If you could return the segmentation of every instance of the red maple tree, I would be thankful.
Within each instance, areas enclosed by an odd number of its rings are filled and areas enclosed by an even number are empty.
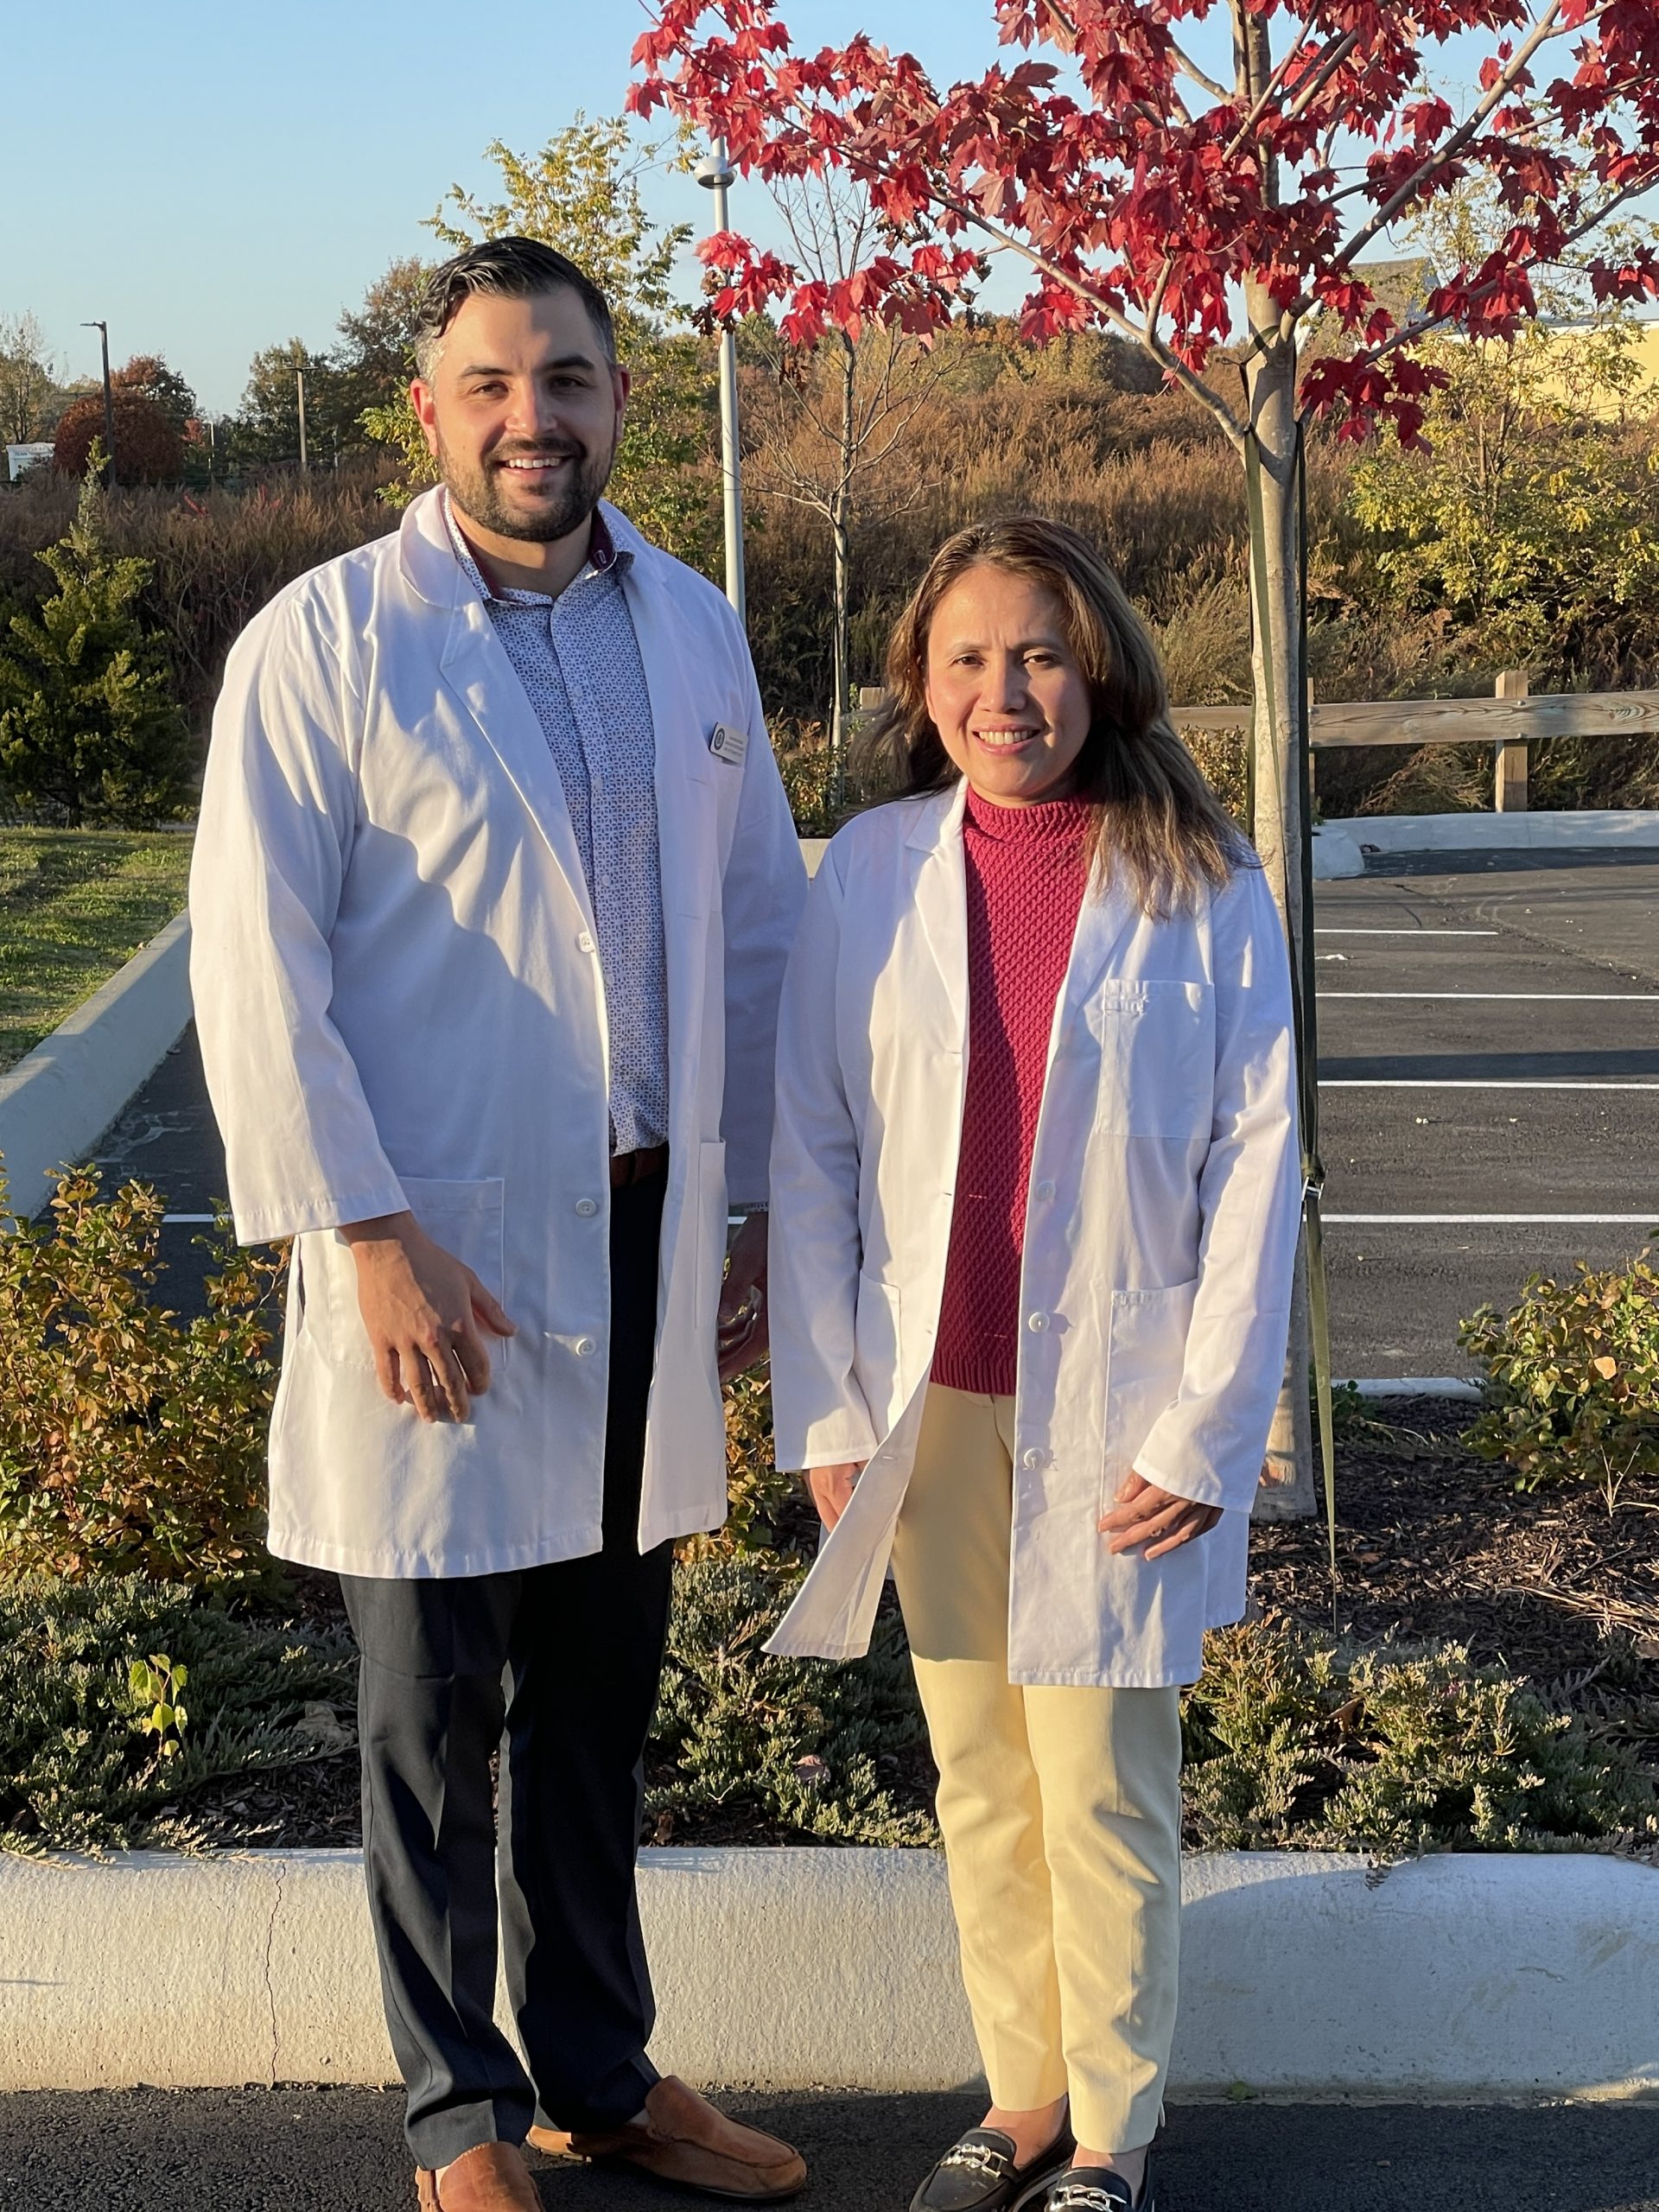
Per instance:
[[[1021,327],[1034,340],[1089,325],[1106,326],[1141,345],[1262,469],[1262,543],[1255,549],[1258,723],[1271,704],[1281,749],[1300,697],[1294,476],[1302,422],[1320,415],[1355,438],[1384,419],[1414,442],[1435,372],[1414,357],[1413,340],[1448,327],[1502,340],[1535,311],[1531,270],[1573,262],[1600,300],[1659,292],[1659,256],[1649,249],[1599,257],[1594,242],[1615,211],[1659,180],[1659,0],[1431,0],[1413,8],[1368,0],[988,0],[996,37],[1012,59],[941,92],[918,60],[861,35],[809,55],[795,52],[775,0],[654,0],[629,105],[642,115],[661,106],[726,142],[736,164],[769,178],[838,168],[866,191],[880,226],[880,251],[842,284],[824,285],[731,232],[704,242],[720,317],[779,307],[791,342],[880,318],[924,331],[944,321],[980,248],[1011,250],[1033,270]],[[1490,177],[1511,223],[1502,245],[1478,266],[1447,272],[1405,323],[1373,291],[1362,255],[1393,226],[1477,173]],[[1199,66],[1187,30],[1214,21],[1229,28],[1232,61],[1227,79]],[[1429,82],[1435,60],[1471,79],[1461,109]],[[1222,345],[1243,350],[1236,397],[1213,372]],[[1304,363],[1304,342],[1314,318],[1344,336]],[[1263,754],[1257,784],[1291,780]],[[1286,829],[1294,830],[1296,791],[1285,789]]]
[[[1503,340],[1535,311],[1532,271],[1572,264],[1600,301],[1659,293],[1659,256],[1598,247],[1615,212],[1659,180],[1659,0],[988,0],[1004,62],[941,91],[918,60],[861,35],[811,54],[796,51],[774,0],[651,0],[629,104],[643,115],[662,107],[726,142],[738,167],[772,178],[836,168],[863,189],[880,225],[880,251],[852,282],[826,288],[730,232],[705,242],[720,316],[781,307],[791,338],[882,317],[922,330],[942,323],[977,250],[1011,251],[1031,267],[1022,328],[1033,340],[1096,324],[1138,342],[1214,419],[1241,454],[1250,491],[1256,842],[1299,944],[1306,827],[1296,734],[1306,709],[1299,497],[1304,424],[1319,416],[1352,438],[1385,421],[1415,442],[1436,372],[1414,356],[1414,340],[1432,330]],[[1378,299],[1362,257],[1395,226],[1471,177],[1488,180],[1510,221],[1503,243],[1478,265],[1446,271],[1407,321]],[[1305,1391],[1287,1399],[1305,1465]],[[1204,66],[1216,31],[1225,29],[1228,61]],[[1316,321],[1326,341],[1305,359]]]

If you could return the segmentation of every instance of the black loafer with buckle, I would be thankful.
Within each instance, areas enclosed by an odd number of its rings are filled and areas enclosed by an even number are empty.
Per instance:
[[[1065,2167],[1026,2190],[1015,2201],[1011,2212],[1156,2212],[1150,2160],[1138,2195],[1115,2171],[1098,2167]]]
[[[1017,2162],[1017,2148],[1012,2139],[997,2129],[980,2128],[969,2131],[947,2150],[919,2185],[911,2201],[910,2212],[1001,2212],[1049,2177],[1066,2168],[1074,2147],[1069,2128],[1045,2152],[1022,2167]]]

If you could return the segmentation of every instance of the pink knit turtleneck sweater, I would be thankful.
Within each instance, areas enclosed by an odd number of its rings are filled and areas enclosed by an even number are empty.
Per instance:
[[[1020,1323],[1019,1289],[1030,1168],[1054,1011],[1065,973],[1086,880],[1085,843],[1091,810],[1084,801],[1059,800],[1017,808],[991,805],[969,791],[963,821],[969,945],[969,1064],[961,1146],[933,1381],[961,1391],[1010,1395],[1015,1388]]]

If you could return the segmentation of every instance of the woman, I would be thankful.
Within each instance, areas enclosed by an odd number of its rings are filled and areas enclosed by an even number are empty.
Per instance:
[[[1282,931],[1261,871],[1173,734],[1154,650],[1116,579],[1084,538],[1054,523],[1020,518],[963,531],[935,556],[890,645],[887,720],[901,795],[849,823],[828,847],[791,960],[780,1019],[770,1293],[778,1463],[805,1472],[829,1535],[772,1649],[847,1657],[864,1652],[890,1559],[940,1778],[938,1803],[968,1993],[993,2100],[984,2124],[947,2150],[915,2193],[912,2212],[1116,2212],[1152,2204],[1146,2152],[1158,2123],[1175,2011],[1179,1879],[1179,1687],[1199,1675],[1203,1630],[1243,1611],[1248,1521],[1283,1367],[1299,1200],[1288,971]]]

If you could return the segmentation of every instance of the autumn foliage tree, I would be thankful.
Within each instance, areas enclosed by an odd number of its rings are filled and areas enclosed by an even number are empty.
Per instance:
[[[867,194],[885,246],[852,289],[830,287],[731,233],[703,246],[726,314],[781,308],[798,327],[947,315],[936,278],[966,248],[1004,250],[1031,269],[1023,328],[1033,340],[1095,325],[1134,340],[1211,416],[1237,451],[1250,489],[1256,839],[1295,944],[1301,941],[1303,808],[1294,737],[1306,703],[1299,501],[1304,426],[1315,416],[1356,440],[1385,423],[1412,444],[1440,372],[1417,349],[1432,331],[1507,340],[1535,313],[1538,271],[1577,263],[1597,299],[1659,291],[1654,251],[1600,248],[1611,217],[1659,179],[1659,0],[1433,0],[1407,9],[1380,0],[988,0],[987,27],[1007,55],[977,79],[940,88],[918,59],[861,35],[811,54],[796,51],[773,0],[658,0],[635,49],[637,111],[664,110],[725,141],[740,168],[770,179],[838,170]],[[1502,242],[1478,261],[1444,270],[1414,318],[1394,314],[1367,280],[1365,250],[1469,177],[1488,180],[1508,219]],[[1306,1470],[1306,1393],[1290,1390],[1275,1437],[1274,1460]],[[1311,1027],[1304,1033],[1304,1122],[1314,1114]],[[1316,321],[1343,340],[1303,354]]]
[[[175,481],[183,469],[182,438],[156,402],[143,391],[117,387],[112,394],[116,465],[119,480],[127,484],[155,484]],[[84,478],[92,446],[105,438],[105,405],[102,393],[89,393],[73,401],[59,421],[54,444],[53,467],[66,474]]]

